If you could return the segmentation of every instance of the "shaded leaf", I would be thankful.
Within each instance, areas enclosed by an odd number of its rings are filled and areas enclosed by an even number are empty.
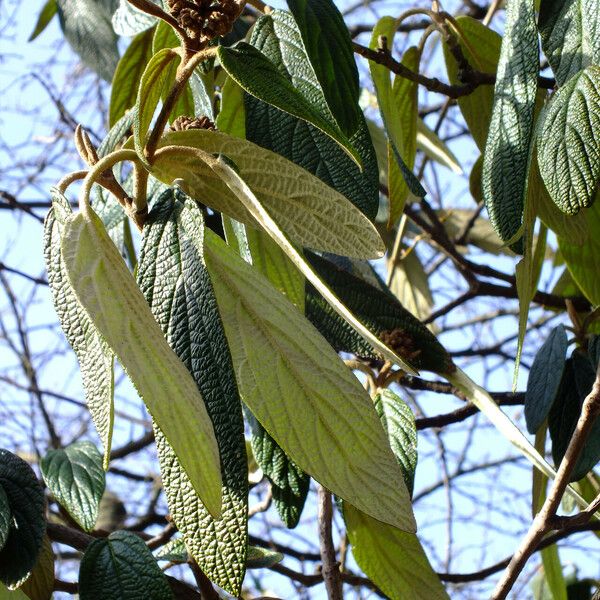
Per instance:
[[[183,538],[175,538],[168,542],[155,553],[157,560],[162,560],[177,563],[183,563],[187,562],[189,558],[189,554]]]
[[[30,575],[23,585],[20,588],[27,596],[31,600],[50,600],[54,591],[55,577],[54,568],[55,558],[51,542],[47,534],[43,537],[42,547],[37,562]]]

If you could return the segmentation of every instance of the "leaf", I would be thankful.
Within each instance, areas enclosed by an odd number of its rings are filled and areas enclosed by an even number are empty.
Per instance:
[[[557,394],[563,373],[568,345],[567,335],[563,326],[559,325],[552,330],[538,351],[531,368],[528,379],[524,410],[528,431],[532,434],[536,433],[547,417]]]
[[[457,40],[463,54],[470,65],[476,70],[494,75],[497,70],[500,54],[502,39],[500,35],[474,18],[464,15],[459,15],[455,19],[459,34]],[[471,93],[458,99],[458,104],[464,119],[475,142],[480,151],[484,152],[486,145],[494,100],[494,88],[490,85],[480,85]],[[459,85],[463,82],[459,79],[459,67],[445,40],[443,40],[443,51],[449,82],[453,85]]]
[[[244,42],[239,42],[233,49],[221,45],[218,50],[218,57],[224,70],[249,94],[263,101],[305,121],[312,124],[339,144],[342,149],[355,161],[357,165],[361,166],[360,156],[348,139],[331,120],[326,119],[305,98],[265,55],[256,48]]]
[[[331,0],[288,0],[288,5],[300,32],[306,53],[322,90],[330,110],[341,131],[349,137],[355,133],[362,119],[362,113],[358,107],[359,91],[359,77],[353,51],[351,38],[341,13]]]
[[[12,517],[9,500],[4,489],[0,486],[0,551],[3,548],[9,536],[11,527]]]
[[[145,69],[146,65],[152,56],[152,44],[153,32],[149,30],[139,34],[133,39],[117,65],[111,89],[111,95],[109,113],[109,125],[111,129],[129,108],[135,106],[139,84]]]
[[[42,547],[35,566],[32,571],[30,576],[20,588],[30,600],[51,600],[54,589],[55,578],[54,567],[55,558],[51,542],[47,534],[43,537]]]
[[[55,309],[65,336],[77,356],[84,387],[86,402],[104,449],[104,469],[108,468],[108,461],[111,447],[114,413],[113,397],[114,393],[113,361],[114,355],[79,302],[69,280],[60,249],[64,226],[67,219],[71,218],[71,208],[67,199],[56,189],[51,190],[53,207],[46,218],[44,229],[44,251],[49,284]]]
[[[156,17],[146,14],[135,7],[127,0],[120,0],[119,5],[112,18],[112,25],[116,33],[121,36],[132,37],[152,27],[157,21]],[[160,0],[149,0],[157,4],[161,4]]]
[[[271,286],[268,281],[240,258],[219,239],[207,231],[205,255],[228,340],[242,398],[261,424],[297,465],[334,493],[360,506],[375,517],[407,530],[414,530],[414,518],[402,476],[370,400],[358,381],[316,331],[287,299]]]
[[[97,519],[100,500],[105,488],[105,475],[102,465],[102,456],[91,442],[83,441],[74,443],[64,449],[50,450],[42,459],[40,465],[44,481],[55,498],[74,520],[79,525],[86,531],[91,531],[94,527]]]
[[[140,287],[168,342],[192,375],[205,402],[207,412],[213,423],[221,460],[223,517],[215,521],[202,504],[165,436],[155,429],[161,472],[170,514],[192,555],[208,578],[234,596],[239,594],[245,570],[247,538],[248,492],[243,418],[242,410],[227,344],[216,301],[203,258],[203,244],[204,226],[201,212],[196,203],[179,193],[169,190],[159,198],[144,227],[137,279]]]
[[[117,40],[111,21],[112,13],[107,3],[94,0],[56,0],[61,27],[68,42],[84,63],[107,81],[111,81],[119,59]]]
[[[158,550],[155,554],[157,560],[168,561],[174,563],[186,563],[189,559],[189,554],[183,538],[175,538],[168,542]]]
[[[484,155],[482,178],[483,195],[492,224],[503,241],[513,243],[522,225],[524,203],[527,191],[530,148],[532,139],[539,67],[539,56],[538,41],[533,0],[507,0],[506,22],[498,67],[492,113]]]
[[[541,550],[541,554],[544,573],[545,578],[553,600],[568,600],[567,588],[559,555],[558,548],[555,544]]]
[[[23,460],[5,449],[0,449],[0,487],[4,492],[8,501],[11,517],[10,530],[7,538],[0,552],[0,582],[10,587],[20,585],[33,569],[39,557],[46,528],[45,511],[46,505],[43,490],[30,466]]]
[[[416,143],[417,149],[421,150],[430,159],[448,168],[454,173],[458,175],[463,175],[463,170],[457,158],[444,141],[419,118],[417,121],[417,128]]]
[[[347,502],[343,502],[343,513],[354,558],[361,569],[383,592],[386,596],[393,600],[403,600],[409,598],[421,598],[429,600],[445,600],[449,598],[437,575],[433,570],[415,533],[406,533],[370,517]]]
[[[402,469],[404,480],[411,495],[413,490],[415,472],[417,464],[417,434],[414,414],[407,404],[397,395],[387,389],[383,389],[374,398],[375,409],[388,435],[390,445]]]
[[[544,112],[538,144],[538,156],[540,172],[550,196],[560,209],[569,214],[576,214],[581,208],[591,206],[600,181],[600,146],[596,133],[600,125],[600,67],[590,66],[577,75],[572,77],[569,82],[555,93]]]
[[[61,252],[69,279],[81,304],[121,363],[144,401],[156,423],[174,449],[194,488],[211,514],[221,515],[221,481],[219,455],[214,432],[202,398],[190,374],[167,343],[142,294],[96,214],[87,206],[85,213],[81,212],[67,222],[63,235]]]
[[[171,49],[165,48],[156,53],[147,64],[139,84],[137,97],[135,119],[133,125],[135,147],[138,155],[142,157],[150,124],[162,95],[167,86],[169,74],[169,65],[174,61],[180,62],[180,56]]]
[[[240,175],[268,210],[272,217],[294,242],[312,248],[350,256],[375,258],[382,255],[384,247],[377,231],[365,216],[347,199],[314,176],[284,158],[247,141],[231,137],[220,132],[201,130],[189,130],[181,132],[172,132],[163,136],[160,146],[176,145],[197,148],[209,154],[223,154],[235,163]],[[210,167],[190,153],[162,154],[158,151],[151,172],[167,184],[178,178],[184,179],[181,188],[193,198],[243,223],[255,225],[255,220],[235,195]]]
[[[47,0],[39,14],[36,24],[27,42],[31,42],[37,38],[46,28],[57,13],[58,11],[57,0]]]
[[[402,333],[408,346],[407,350],[412,353],[411,363],[417,368],[442,373],[453,370],[454,366],[449,355],[429,330],[421,322],[405,309],[391,293],[382,291],[350,273],[346,272],[329,261],[311,253],[306,253],[306,257],[317,273],[339,298],[373,333],[381,338],[384,332],[389,334],[396,331]],[[363,356],[380,358],[371,347],[355,334],[345,322],[329,306],[311,286],[307,284],[306,314],[309,319],[336,350],[354,353]]]
[[[0,600],[29,600],[28,596],[18,588],[14,590],[10,590],[0,582]]]
[[[108,537],[94,540],[88,547],[81,561],[79,575],[79,597],[83,600],[96,600],[100,598],[107,600],[168,600],[174,598],[168,582],[145,543],[136,534],[125,531],[112,532]]]
[[[360,156],[363,167],[362,172],[353,160],[329,137],[312,125],[246,94],[246,133],[247,139],[284,157],[302,167],[345,196],[369,218],[373,220],[377,213],[379,202],[376,156],[364,118],[361,114],[357,131],[348,139]],[[330,118],[329,110],[322,90],[307,57],[298,28],[291,15],[284,11],[274,10],[271,14],[261,17],[254,27],[250,41],[274,63],[279,70],[324,118]]]
[[[302,511],[304,507],[310,486],[310,477],[305,473],[286,455],[284,451],[267,432],[248,410],[247,415],[252,431],[251,443],[254,456],[258,464],[271,484],[271,489],[275,507],[282,521],[288,529],[293,529],[298,525]]]
[[[547,58],[554,73],[558,85],[562,86],[571,78],[593,62],[595,31],[599,23],[598,12],[595,8],[588,10],[586,4],[586,0],[543,0],[540,4],[539,20],[538,24],[541,37],[542,49]]]
[[[284,557],[283,554],[260,547],[254,546],[249,546],[248,551],[247,569],[268,568],[282,561]]]
[[[245,121],[244,91],[231,77],[227,77],[221,92],[221,109],[217,117],[216,123],[217,129],[232,136],[246,139]]]

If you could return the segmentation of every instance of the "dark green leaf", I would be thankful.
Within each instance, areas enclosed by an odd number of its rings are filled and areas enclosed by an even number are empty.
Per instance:
[[[8,538],[10,531],[12,519],[12,514],[9,501],[5,491],[1,486],[0,488],[0,550],[3,548]]]
[[[531,434],[535,434],[547,417],[558,391],[564,369],[566,353],[568,346],[568,340],[564,327],[560,325],[551,331],[548,337],[538,351],[530,370],[525,399],[524,412],[528,430]]]
[[[89,531],[93,529],[96,522],[100,500],[105,488],[105,473],[102,467],[102,456],[94,445],[87,441],[73,443],[64,449],[51,450],[42,459],[40,465],[44,480],[49,489],[56,499],[66,510],[69,514],[84,530]]]
[[[539,67],[539,56],[538,39],[533,0],[508,0],[507,5],[506,23],[499,61],[492,114],[484,156],[482,179],[483,194],[492,224],[503,241],[514,243],[514,239],[522,225],[524,203],[527,191],[530,148],[532,139]]]
[[[299,468],[286,454],[248,410],[246,414],[252,430],[252,437],[251,441],[253,453],[258,464],[270,482],[274,503],[278,513],[284,524],[290,529],[297,527],[307,496],[311,478]]]
[[[0,449],[0,487],[6,495],[11,515],[10,530],[7,538],[0,552],[0,581],[9,587],[18,585],[33,569],[40,553],[46,528],[45,513],[45,500],[43,490],[30,466],[23,460],[7,450]]]
[[[600,127],[600,67],[591,65],[577,75],[572,77],[569,82],[555,93],[541,117],[543,120],[538,142],[538,156],[540,172],[551,198],[562,211],[571,214],[577,213],[581,208],[591,206],[600,182],[600,141],[597,133]]]
[[[389,390],[385,389],[374,398],[375,408],[388,435],[390,445],[401,467],[406,485],[411,495],[413,490],[415,472],[418,458],[417,449],[417,434],[414,414],[407,404],[399,397]]]
[[[246,138],[285,157],[309,171],[347,197],[371,219],[376,216],[379,199],[376,157],[364,118],[360,116],[358,130],[348,139],[361,157],[363,168],[362,173],[353,160],[328,136],[311,124],[246,94]],[[306,56],[296,24],[289,13],[276,10],[269,15],[260,18],[253,30],[250,42],[266,55],[303,96],[326,118],[327,107],[322,91]]]
[[[149,549],[139,536],[131,532],[117,531],[104,538],[93,541],[88,547],[81,561],[79,576],[79,596],[81,600],[160,600],[170,600],[174,598],[165,576],[160,569]]]
[[[341,130],[349,137],[355,133],[362,119],[362,111],[358,108],[359,90],[359,79],[350,36],[342,15],[331,0],[288,0],[288,5],[298,26],[307,55],[327,102],[328,107]]]
[[[28,40],[30,42],[36,39],[46,28],[52,19],[58,12],[57,1],[55,0],[47,0],[39,15],[37,22]]]
[[[406,310],[391,294],[380,290],[313,253],[306,252],[306,257],[322,279],[335,293],[342,302],[372,331],[381,338],[382,333],[396,333],[400,339],[397,350],[404,350],[413,355],[410,361],[416,368],[441,373],[454,371],[454,367],[451,358],[427,327]],[[336,350],[355,353],[362,356],[377,357],[370,346],[359,337],[329,306],[307,282],[306,314],[309,319]]]
[[[222,477],[223,515],[221,519],[213,519],[201,502],[163,434],[155,427],[160,466],[170,512],[191,554],[211,580],[234,595],[239,594],[245,570],[247,536],[247,464],[241,406],[229,353],[214,294],[203,258],[203,220],[197,204],[180,193],[168,190],[159,198],[145,225],[138,270],[138,283],[170,345],[189,370],[198,386],[215,429],[220,455]]]
[[[247,567],[249,569],[268,568],[282,561],[284,557],[283,554],[260,547],[254,546],[249,546],[248,550]]]
[[[69,43],[85,64],[98,73],[101,77],[110,82],[115,71],[119,58],[117,43],[117,37],[113,29],[111,21],[112,14],[109,4],[95,0],[57,0],[58,12],[62,29]]]
[[[361,164],[360,156],[346,135],[342,133],[332,119],[326,119],[318,109],[306,99],[301,90],[296,89],[292,83],[283,75],[274,63],[255,47],[241,41],[235,48],[219,47],[218,56],[224,69],[246,92],[259,99],[315,126],[338,143],[344,150],[357,164]]]

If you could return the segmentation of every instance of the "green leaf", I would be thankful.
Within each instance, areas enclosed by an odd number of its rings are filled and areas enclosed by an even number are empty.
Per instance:
[[[203,244],[204,226],[201,212],[196,203],[182,195],[169,190],[159,198],[144,227],[137,278],[140,287],[170,345],[192,375],[206,404],[206,410],[213,423],[221,460],[223,517],[214,520],[200,501],[168,442],[160,431],[155,431],[161,472],[170,513],[190,552],[209,579],[235,596],[239,594],[245,570],[247,538],[248,490],[243,418],[241,405],[226,340],[208,273],[203,260]]]
[[[0,582],[0,600],[29,600],[28,596],[18,588],[14,590],[10,590]]]
[[[522,225],[524,204],[527,191],[530,149],[532,139],[539,67],[539,48],[533,0],[507,0],[506,22],[499,61],[492,113],[484,155],[482,178],[482,188],[487,209],[493,226],[503,241],[513,243]]]
[[[157,560],[162,560],[177,563],[186,563],[189,558],[189,553],[183,538],[179,537],[171,540],[159,549],[155,554]]]
[[[568,600],[567,589],[557,546],[553,545],[541,550],[541,556],[545,578],[552,596],[552,600]]]
[[[133,127],[135,147],[139,156],[143,157],[143,150],[151,122],[159,102],[168,83],[170,70],[169,66],[174,60],[177,65],[180,60],[179,55],[171,49],[165,48],[155,54],[147,64],[141,79],[138,90],[136,106],[136,112]]]
[[[339,144],[350,157],[360,166],[361,162],[360,156],[348,139],[331,120],[326,119],[293,85],[264,54],[254,47],[244,42],[239,42],[235,48],[220,46],[218,52],[218,56],[225,71],[248,93],[263,101],[305,121],[312,124]]]
[[[464,56],[470,65],[476,70],[495,75],[498,65],[502,40],[500,35],[474,18],[460,14],[456,19],[459,35],[457,39]],[[475,143],[482,153],[485,149],[494,100],[494,88],[490,85],[480,85],[471,93],[458,99],[459,107]],[[459,85],[463,82],[459,79],[459,66],[444,39],[443,44],[443,51],[449,82],[453,85]]]
[[[152,55],[152,42],[153,34],[152,29],[139,34],[133,39],[117,65],[111,89],[111,95],[109,113],[109,124],[111,129],[127,111],[136,104],[138,87],[146,66]]]
[[[249,546],[248,551],[247,568],[249,569],[268,568],[282,561],[284,557],[283,554],[260,547],[254,546]]]
[[[362,113],[358,107],[359,91],[359,77],[353,51],[351,38],[342,15],[331,0],[288,0],[288,5],[300,32],[306,53],[322,90],[330,110],[341,131],[349,137],[355,133],[362,119]]]
[[[127,0],[120,0],[119,5],[112,18],[112,24],[116,33],[121,36],[132,37],[153,26],[158,19],[141,11],[135,7]],[[149,0],[157,4],[161,4],[160,0]]]
[[[563,326],[559,325],[553,329],[538,351],[531,368],[528,379],[524,410],[528,431],[532,434],[536,433],[539,428],[545,421],[551,408],[559,388],[564,368],[568,342],[566,332]]]
[[[597,62],[598,55],[594,58],[594,49],[596,30],[600,21],[596,5],[588,8],[586,0],[541,0],[538,26],[540,32],[543,50],[554,73],[558,85],[562,86],[571,78],[593,62]]]
[[[90,532],[94,527],[97,519],[100,500],[105,488],[105,473],[102,467],[102,456],[91,442],[83,441],[74,443],[64,449],[50,450],[42,459],[40,465],[44,481],[55,498],[66,510],[73,520],[85,530]]]
[[[235,138],[219,132],[199,130],[166,133],[159,146],[175,145],[196,148],[210,154],[223,154],[235,163],[240,175],[268,210],[272,217],[294,242],[315,249],[364,258],[374,258],[382,255],[384,247],[377,231],[369,221],[350,201],[317,178],[284,158],[247,141]],[[184,179],[181,188],[193,198],[245,224],[256,224],[255,220],[221,178],[205,163],[191,153],[162,154],[158,151],[151,173],[167,184],[178,178]]]
[[[88,547],[81,561],[79,576],[79,596],[81,600],[96,600],[100,598],[107,600],[171,600],[173,596],[166,578],[158,566],[151,552],[139,536],[128,531],[117,531],[104,538],[94,540]]]
[[[28,42],[35,40],[46,28],[57,13],[58,11],[57,0],[47,0],[40,13],[33,31],[28,39]]]
[[[232,136],[244,139],[246,137],[245,124],[245,120],[244,91],[231,77],[227,77],[221,92],[221,109],[217,117],[216,123],[217,129]]]
[[[448,600],[448,596],[437,575],[432,568],[421,544],[415,533],[406,533],[370,517],[347,502],[343,502],[343,513],[354,558],[361,569],[391,600],[403,600],[407,598],[421,598],[429,600]]]
[[[354,275],[345,271],[331,262],[312,253],[306,253],[306,257],[318,274],[348,308],[372,331],[379,337],[384,333],[401,332],[409,345],[406,349],[414,355],[411,359],[416,368],[442,373],[454,369],[451,358],[427,327],[405,309],[391,293],[382,291]],[[306,314],[309,319],[336,350],[354,353],[363,356],[380,358],[367,343],[357,336],[350,328],[317,293],[311,285],[307,284]]]
[[[121,363],[144,401],[156,423],[173,447],[194,488],[211,514],[217,516],[221,514],[221,482],[219,454],[214,432],[202,398],[190,374],[167,343],[142,294],[96,214],[87,206],[86,211],[79,213],[67,222],[64,230],[61,250],[68,277],[81,304]]]
[[[375,517],[409,531],[414,531],[414,520],[407,491],[399,468],[391,451],[370,399],[358,381],[318,333],[286,298],[273,288],[271,284],[216,237],[207,231],[205,255],[228,340],[242,398],[261,424],[297,465],[334,493],[356,504]]]
[[[7,498],[11,516],[10,529],[8,536],[0,552],[0,582],[10,587],[20,585],[33,569],[39,557],[46,528],[45,512],[46,504],[43,490],[30,466],[23,460],[5,449],[0,449],[0,486]]]
[[[374,397],[375,409],[388,435],[390,445],[402,469],[404,480],[411,495],[413,490],[415,472],[418,458],[417,449],[417,433],[414,414],[408,405],[397,395],[387,389],[384,389]]]
[[[68,42],[84,63],[104,79],[110,82],[112,78],[119,60],[119,55],[116,36],[111,23],[112,13],[107,3],[94,0],[56,0],[61,27]]]
[[[35,566],[28,578],[20,588],[30,600],[51,600],[54,589],[55,580],[54,565],[55,559],[54,554],[50,540],[47,534],[43,537],[42,547]]]
[[[421,150],[428,158],[448,168],[454,173],[458,175],[463,175],[463,170],[458,159],[444,141],[419,118],[417,121],[417,130],[416,141],[417,149]]]
[[[600,67],[590,66],[577,75],[572,77],[569,82],[555,93],[541,117],[543,119],[538,142],[538,156],[540,172],[550,196],[560,209],[569,214],[575,214],[583,207],[591,206],[600,182],[600,145],[597,134],[600,123]]]
[[[71,218],[71,208],[67,199],[55,189],[51,190],[53,206],[46,219],[44,229],[44,251],[49,284],[55,309],[65,336],[76,354],[82,377],[87,405],[104,449],[104,468],[108,468],[108,459],[111,447],[114,413],[113,397],[114,393],[113,360],[115,356],[79,302],[69,281],[60,249],[64,226],[67,220]]]
[[[378,210],[379,198],[376,157],[364,118],[361,114],[357,131],[348,139],[360,155],[363,166],[362,172],[351,158],[333,140],[311,124],[258,100],[246,94],[246,135],[249,140],[286,158],[306,169],[345,196],[369,218],[374,219]],[[298,28],[291,15],[284,11],[275,10],[269,15],[261,17],[253,28],[251,43],[267,56],[314,108],[318,109],[324,118],[330,118],[329,110],[322,90],[307,57]]]
[[[12,519],[12,514],[9,501],[5,491],[0,486],[0,551],[3,548],[8,538],[10,531]]]
[[[286,455],[284,451],[267,432],[264,428],[248,411],[247,415],[252,431],[251,445],[255,459],[270,483],[275,508],[286,527],[292,529],[296,527],[298,523],[307,498],[310,484],[310,477],[305,473]]]

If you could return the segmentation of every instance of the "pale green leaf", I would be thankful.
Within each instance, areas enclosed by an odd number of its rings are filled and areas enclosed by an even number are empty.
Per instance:
[[[221,93],[221,109],[217,117],[216,123],[217,129],[232,136],[244,139],[246,137],[245,124],[244,90],[230,77],[227,77]]]
[[[417,119],[417,130],[416,141],[417,149],[421,150],[430,159],[448,168],[454,173],[458,175],[462,175],[463,171],[457,158],[444,141],[440,139],[438,135],[426,125],[422,119]]]
[[[247,568],[251,569],[264,568],[268,568],[282,561],[284,557],[284,555],[278,552],[272,551],[265,548],[254,546],[249,546],[248,551]]]
[[[399,467],[392,452],[371,401],[359,382],[341,361],[335,352],[293,305],[262,276],[219,239],[207,231],[205,255],[231,351],[242,398],[261,424],[297,465],[337,495],[348,500],[375,517],[408,531],[414,531],[415,526],[407,490]]]
[[[161,560],[176,563],[186,563],[189,558],[189,553],[183,538],[178,538],[172,539],[159,549],[155,554],[157,560]]]
[[[118,35],[123,36],[132,37],[153,26],[156,22],[157,18],[147,14],[136,8],[127,0],[120,0],[119,5],[112,17],[112,24],[115,31]],[[158,5],[162,4],[161,0],[149,0]]]
[[[399,301],[406,310],[419,319],[425,319],[430,313],[434,303],[429,283],[428,277],[415,250],[407,254],[404,258],[397,260],[393,268],[393,273],[391,277],[389,287],[391,292]]]
[[[221,514],[221,482],[219,454],[214,432],[202,398],[191,375],[167,343],[142,294],[96,214],[88,206],[84,213],[80,212],[65,224],[61,250],[68,277],[81,304],[130,377],[156,423],[171,444],[187,475],[210,513],[216,516]]]

